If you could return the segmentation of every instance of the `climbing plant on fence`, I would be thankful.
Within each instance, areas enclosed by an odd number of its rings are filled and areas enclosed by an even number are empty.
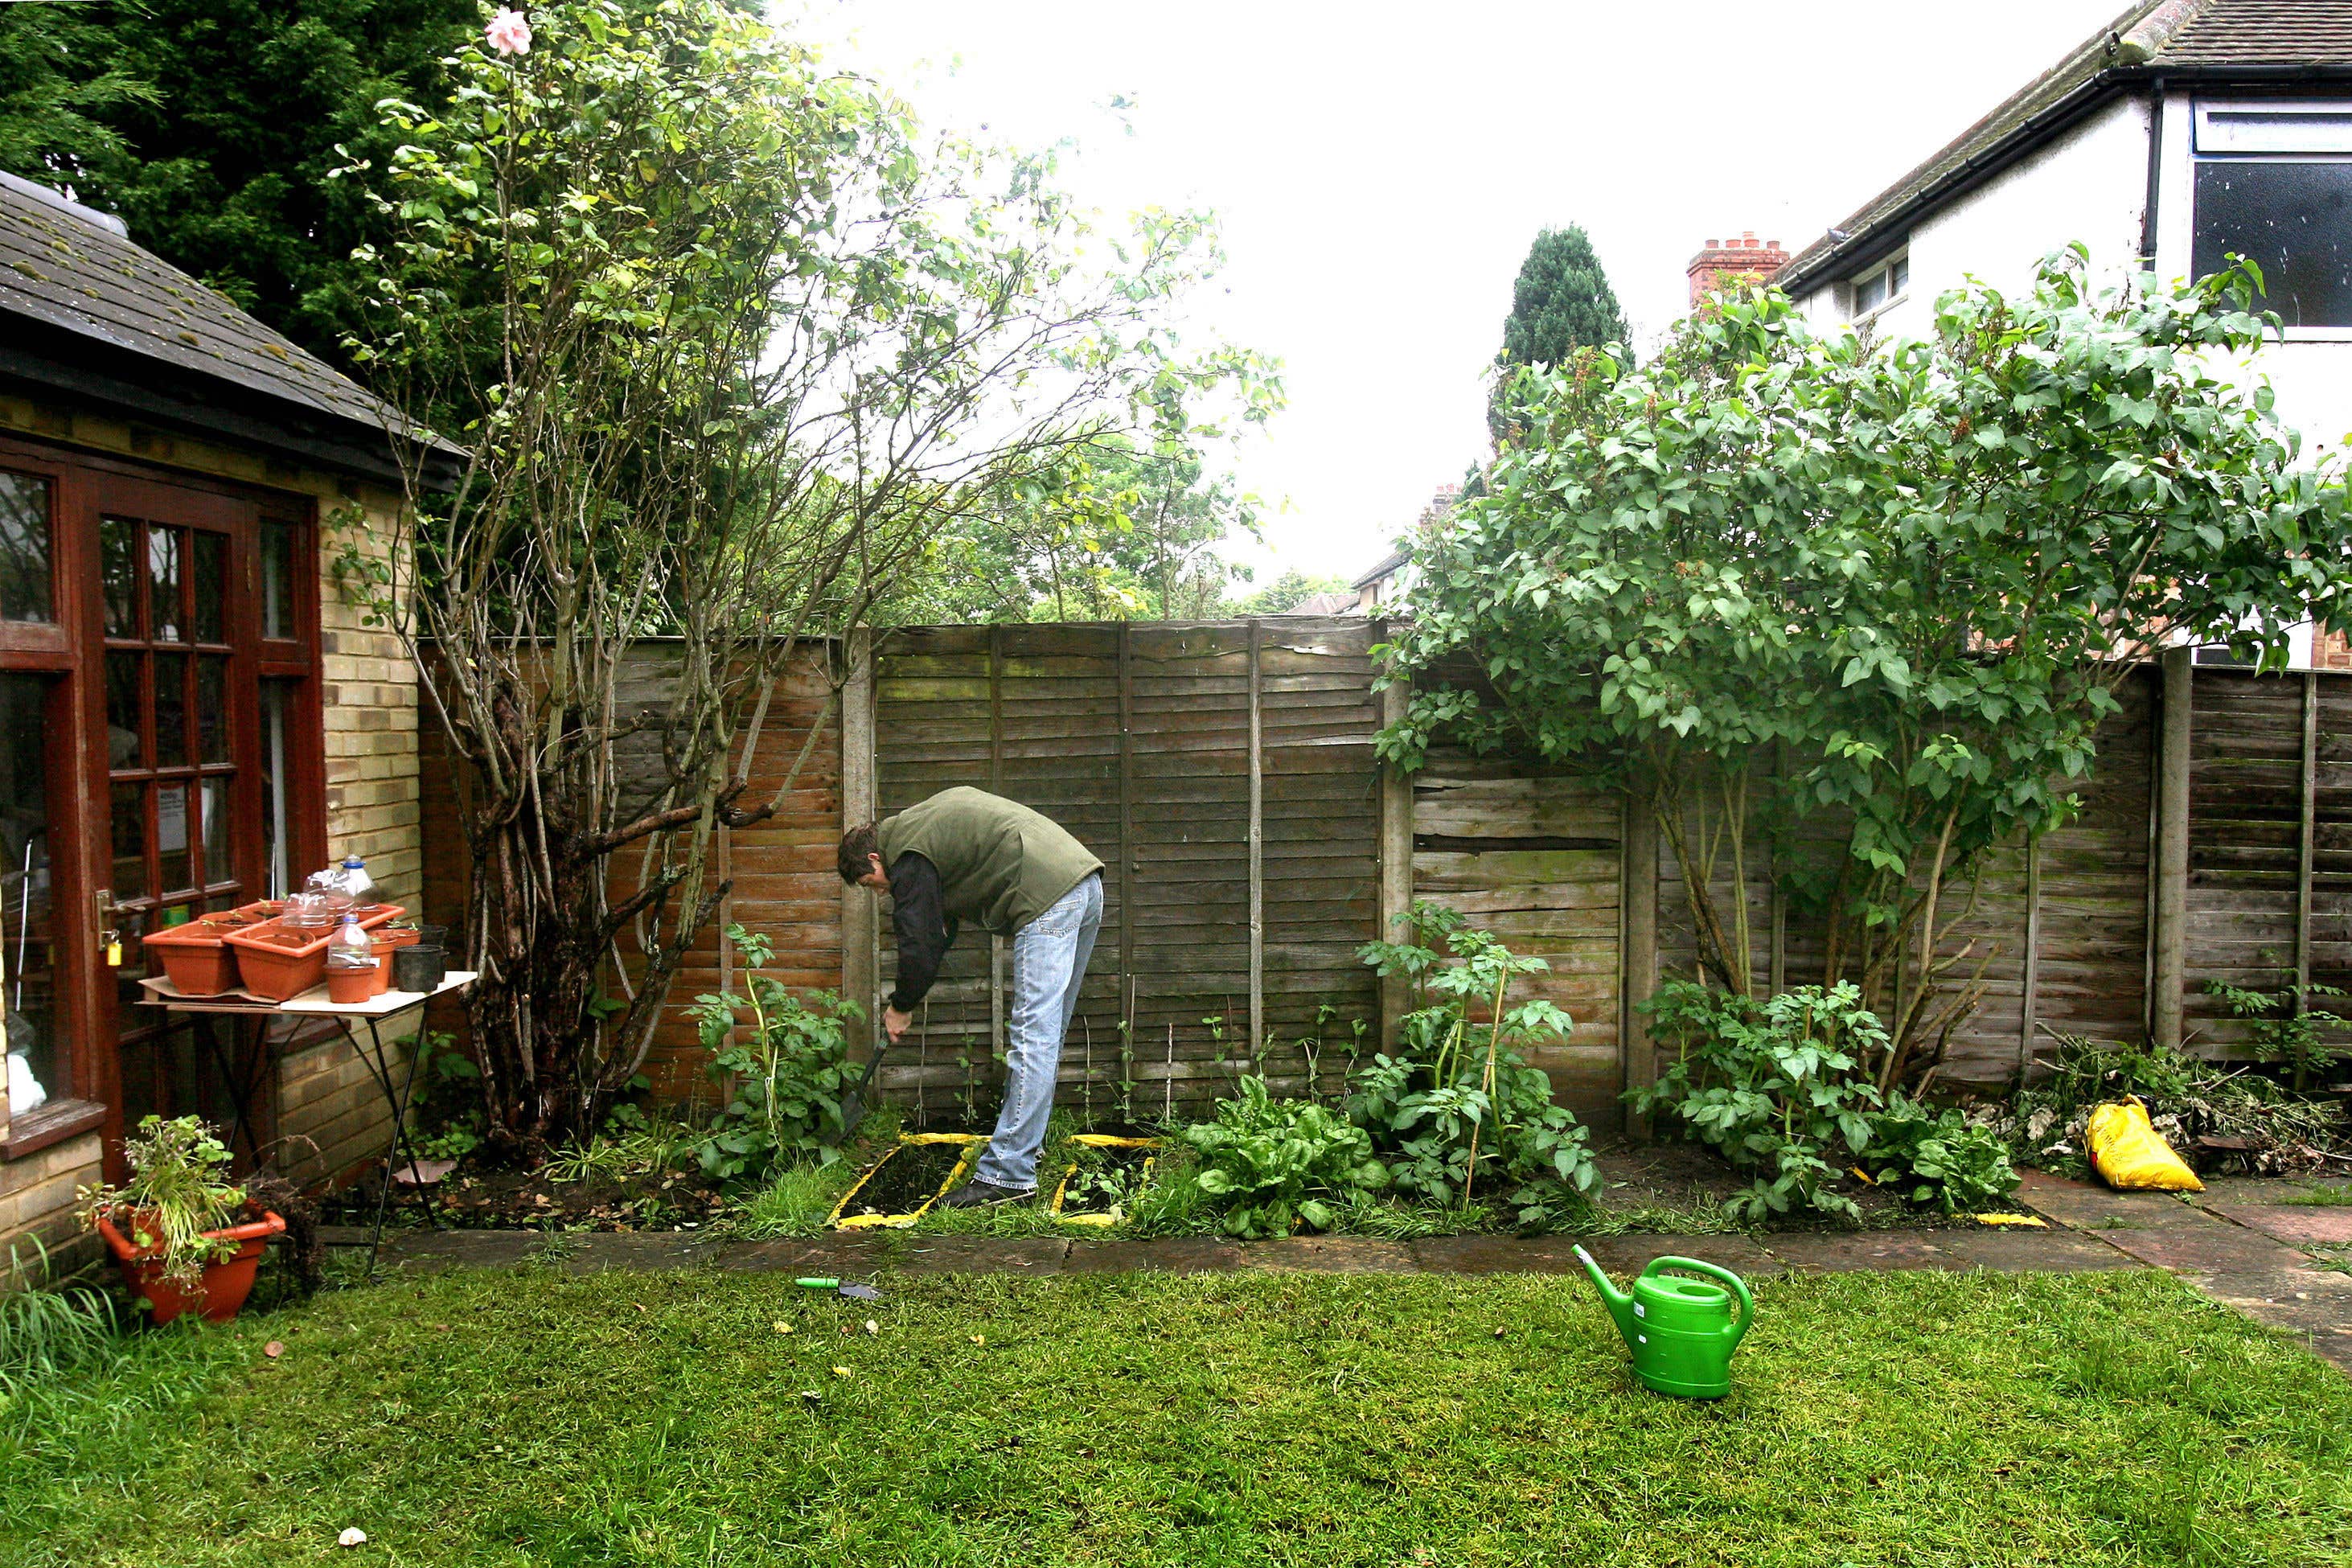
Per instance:
[[[2263,384],[2216,367],[2257,350],[2276,319],[2258,315],[2260,277],[2252,266],[2168,289],[2138,278],[2094,290],[2081,248],[2057,254],[2014,296],[1974,283],[1938,299],[1932,338],[1889,343],[1812,333],[1783,296],[1750,291],[1688,321],[1650,364],[1600,351],[1516,382],[1522,439],[1498,455],[1486,496],[1462,505],[1412,550],[1420,581],[1386,673],[1415,683],[1407,716],[1381,737],[1383,754],[1412,768],[1438,738],[1591,766],[1651,804],[1683,874],[1705,976],[1744,995],[1756,972],[1744,900],[1717,892],[1718,869],[1744,886],[1749,844],[1827,833],[1843,846],[1832,866],[1789,869],[1784,889],[1827,924],[1822,984],[1851,979],[1890,1029],[1868,1072],[1883,1087],[1924,1063],[1976,1004],[1968,949],[1946,950],[1960,883],[1990,845],[2063,822],[2129,659],[2177,632],[2283,658],[2288,627],[2337,604],[2348,537],[2343,488],[2335,468],[2305,466]],[[1898,953],[1912,958],[1912,983],[1895,986]]]

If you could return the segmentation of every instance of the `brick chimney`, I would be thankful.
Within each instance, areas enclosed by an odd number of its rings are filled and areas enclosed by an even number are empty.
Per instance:
[[[1706,295],[1739,283],[1769,281],[1790,258],[1778,239],[1759,243],[1752,230],[1727,243],[1710,238],[1688,264],[1689,302],[1696,309]]]

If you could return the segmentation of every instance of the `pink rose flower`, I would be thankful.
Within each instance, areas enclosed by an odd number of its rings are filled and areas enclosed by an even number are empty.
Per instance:
[[[532,41],[532,31],[524,14],[514,9],[499,8],[486,27],[486,42],[501,55],[509,56],[529,53]]]

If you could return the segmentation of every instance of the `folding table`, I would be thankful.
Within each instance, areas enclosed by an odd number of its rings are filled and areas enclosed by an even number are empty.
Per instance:
[[[389,1196],[404,1152],[414,1164],[405,1124],[422,1051],[413,1051],[405,1079],[397,1082],[382,1032],[385,1021],[443,994],[462,991],[478,978],[478,972],[450,971],[432,993],[391,991],[361,1003],[332,1003],[323,983],[282,1003],[268,1001],[238,990],[210,996],[192,996],[181,992],[166,978],[150,977],[140,983],[150,994],[143,1004],[174,1012],[220,1014],[265,1018],[327,1018],[339,1026],[374,1080],[393,1118],[392,1135],[383,1157],[382,1183],[370,1243],[370,1278],[373,1275],[388,1211]],[[252,1082],[232,1076],[231,1089],[239,1120],[250,1125]]]

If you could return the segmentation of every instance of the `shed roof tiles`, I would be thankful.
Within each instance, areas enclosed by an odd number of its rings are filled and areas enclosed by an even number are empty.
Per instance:
[[[387,431],[412,429],[391,406],[237,307],[231,300],[141,247],[84,210],[28,182],[0,178],[0,314],[25,318],[121,350],[223,381],[299,408]]]

